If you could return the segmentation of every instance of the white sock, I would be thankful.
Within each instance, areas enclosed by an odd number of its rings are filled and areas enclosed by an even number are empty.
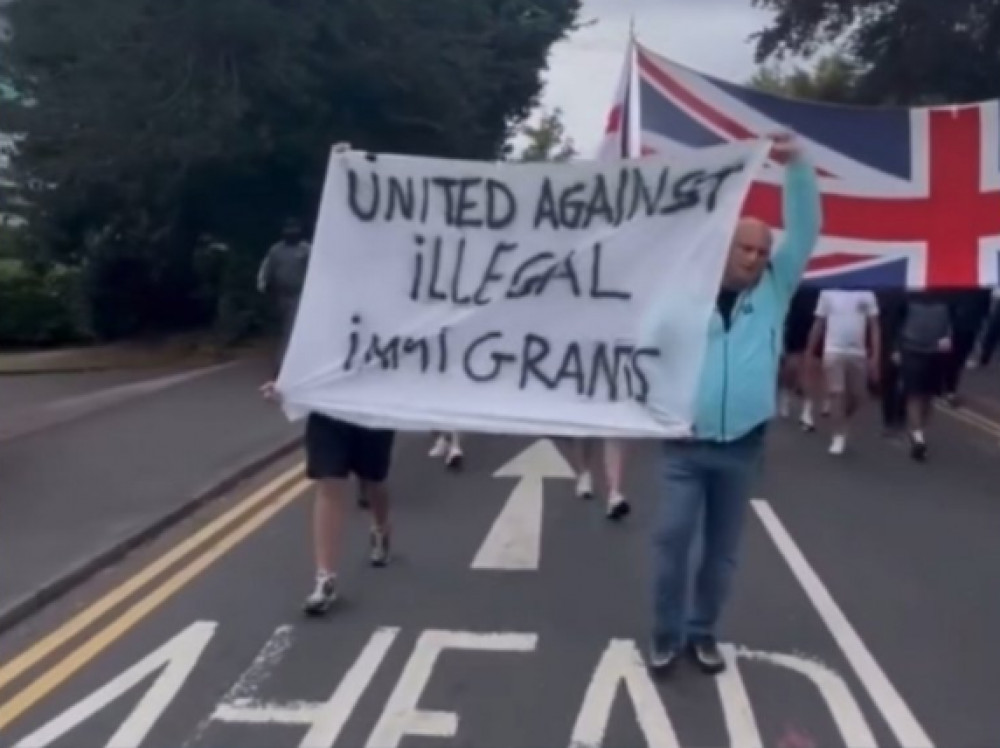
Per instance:
[[[912,432],[912,437],[914,441],[920,444],[925,444],[925,439],[924,432],[919,429]]]

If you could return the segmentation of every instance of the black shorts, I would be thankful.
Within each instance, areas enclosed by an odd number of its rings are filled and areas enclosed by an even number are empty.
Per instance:
[[[924,353],[903,351],[901,355],[900,376],[904,392],[913,395],[931,397],[939,395],[942,391],[943,357],[938,353]]]
[[[305,436],[307,476],[313,480],[348,478],[352,474],[365,481],[376,483],[384,482],[388,478],[395,433],[391,431],[370,429],[317,414],[311,414],[307,420]]]

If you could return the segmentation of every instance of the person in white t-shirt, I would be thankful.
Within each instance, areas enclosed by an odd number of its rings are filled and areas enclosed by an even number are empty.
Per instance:
[[[872,291],[828,290],[821,293],[817,305],[814,324],[810,336],[810,350],[817,350],[822,340],[824,374],[828,393],[831,397],[833,432],[830,454],[841,455],[846,447],[848,422],[865,397],[868,381],[877,379],[881,340],[876,297]]]

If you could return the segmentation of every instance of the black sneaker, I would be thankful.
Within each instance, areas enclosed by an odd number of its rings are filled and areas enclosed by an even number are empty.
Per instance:
[[[701,671],[707,674],[713,675],[723,672],[726,668],[726,662],[714,638],[710,637],[700,637],[691,641],[689,645],[689,653]]]
[[[321,616],[328,612],[338,597],[336,580],[334,576],[317,576],[315,588],[308,597],[304,605],[304,612],[310,616]]]
[[[390,538],[388,532],[376,529],[372,529],[370,536],[370,563],[376,567],[382,567],[386,566],[389,560],[390,552]]]
[[[681,652],[677,646],[667,645],[663,645],[654,643],[648,656],[648,666],[651,671],[658,674],[666,674],[673,670],[680,658]]]
[[[618,493],[609,496],[608,503],[606,511],[606,515],[609,520],[616,521],[623,519],[631,513],[631,506],[622,494]]]
[[[927,461],[928,449],[926,442],[916,440],[911,437],[911,442],[910,455],[912,459],[918,462],[923,462]]]

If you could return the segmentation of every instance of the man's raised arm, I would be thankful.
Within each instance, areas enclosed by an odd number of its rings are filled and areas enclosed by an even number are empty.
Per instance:
[[[822,207],[815,169],[789,141],[784,147],[778,146],[776,150],[785,152],[790,157],[786,165],[783,192],[783,204],[784,238],[772,261],[774,275],[790,298],[799,284],[819,239],[822,221]]]

